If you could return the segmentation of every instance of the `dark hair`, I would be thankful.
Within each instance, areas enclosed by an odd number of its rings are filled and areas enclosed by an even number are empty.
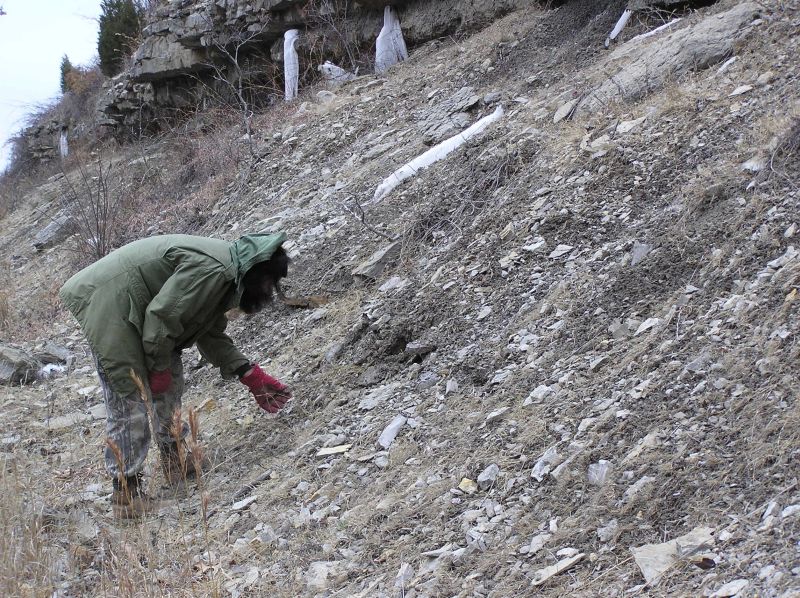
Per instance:
[[[246,313],[251,314],[261,310],[272,300],[273,290],[277,291],[280,296],[282,294],[279,282],[281,278],[288,277],[288,267],[290,260],[286,252],[282,247],[278,247],[269,260],[256,263],[244,275],[242,282],[244,288],[239,307]]]

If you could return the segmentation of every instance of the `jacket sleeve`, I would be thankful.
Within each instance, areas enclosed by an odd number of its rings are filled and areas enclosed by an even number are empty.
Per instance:
[[[197,339],[196,344],[202,356],[211,363],[220,368],[222,375],[227,378],[232,377],[235,371],[242,366],[248,364],[249,360],[235,347],[232,341],[224,331],[227,325],[227,318],[224,314],[220,314],[209,331]]]
[[[187,323],[201,321],[214,316],[213,311],[218,306],[230,284],[223,271],[200,260],[192,260],[180,264],[151,301],[146,309],[142,332],[142,341],[146,365],[149,371],[160,371],[170,367],[171,357],[177,342],[181,337]]]

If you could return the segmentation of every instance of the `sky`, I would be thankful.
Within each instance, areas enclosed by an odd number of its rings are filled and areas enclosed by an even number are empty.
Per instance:
[[[0,6],[6,14],[0,15],[0,145],[0,172],[6,167],[8,158],[7,140],[22,128],[26,115],[35,110],[37,106],[58,98],[60,94],[60,62],[65,53],[75,66],[90,64],[97,56],[97,19],[100,13],[100,0],[0,0]]]

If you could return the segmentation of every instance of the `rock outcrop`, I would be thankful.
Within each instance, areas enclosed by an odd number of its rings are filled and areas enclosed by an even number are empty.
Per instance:
[[[480,28],[504,13],[531,4],[531,0],[485,0],[466,2],[461,0],[403,1],[374,0],[348,4],[346,15],[328,11],[325,3],[296,0],[174,0],[157,8],[143,31],[143,41],[132,57],[130,69],[114,79],[98,106],[105,125],[139,126],[159,112],[185,108],[192,102],[202,102],[206,97],[225,95],[230,82],[240,75],[263,87],[281,88],[278,64],[283,61],[282,38],[285,31],[295,28],[302,30],[298,51],[305,62],[345,59],[349,68],[361,67],[361,72],[371,70],[375,41],[383,22],[383,8],[388,5],[396,6],[405,39],[411,47],[456,31]],[[265,104],[275,99],[264,98]]]

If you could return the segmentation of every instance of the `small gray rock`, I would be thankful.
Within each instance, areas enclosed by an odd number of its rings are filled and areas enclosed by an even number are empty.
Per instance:
[[[487,490],[493,486],[500,471],[499,465],[492,463],[478,475],[477,481],[478,485],[481,490]]]

